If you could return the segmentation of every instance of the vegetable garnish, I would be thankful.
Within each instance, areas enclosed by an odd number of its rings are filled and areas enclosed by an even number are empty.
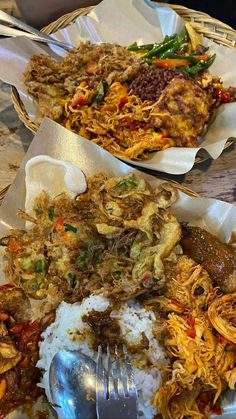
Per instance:
[[[64,220],[61,218],[59,218],[56,222],[54,226],[56,231],[60,231],[62,229],[64,224]]]
[[[64,226],[66,231],[69,231],[75,233],[77,232],[77,228],[69,224],[65,223],[63,224]]]
[[[53,221],[54,215],[54,207],[52,206],[51,205],[48,209],[48,216],[50,221]]]
[[[97,103],[101,103],[103,100],[108,89],[108,85],[106,81],[102,80],[99,84],[96,90],[91,99],[91,102],[92,104]]]
[[[145,62],[158,68],[181,68],[181,70],[186,72],[191,75],[194,75],[209,68],[215,60],[215,54],[211,56],[200,52],[207,50],[201,44],[201,38],[189,24],[185,26],[179,35],[175,34],[164,38],[163,42],[138,46],[136,42],[127,48],[131,51],[135,52],[146,51],[142,58]]]
[[[44,261],[40,259],[36,261],[35,266],[35,272],[38,273],[42,273],[44,270]]]
[[[19,244],[13,239],[9,239],[8,244],[8,250],[13,253],[17,253],[21,248]]]
[[[0,290],[7,290],[15,287],[13,286],[15,285],[13,285],[9,283],[5,284],[4,284],[0,286]]]

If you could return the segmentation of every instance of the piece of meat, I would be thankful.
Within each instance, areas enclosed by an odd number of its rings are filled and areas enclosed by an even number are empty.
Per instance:
[[[206,123],[209,119],[210,100],[206,92],[194,81],[190,79],[178,78],[174,78],[169,83],[162,93],[153,112],[152,111],[154,125],[160,129],[166,130],[167,134],[168,135],[175,139],[177,146],[193,147],[197,145],[197,137],[202,134]]]
[[[189,256],[197,262],[200,263],[209,274],[214,284],[219,286],[226,293],[231,293],[236,291],[236,255],[233,249],[230,245],[223,243],[215,236],[205,230],[198,227],[189,226],[184,224],[182,227],[183,235],[181,242],[184,253]]]
[[[30,320],[31,314],[31,308],[30,303],[28,297],[24,293],[22,289],[18,288],[13,288],[6,291],[4,289],[0,290],[0,312],[6,312],[14,318],[18,322],[25,322]]]

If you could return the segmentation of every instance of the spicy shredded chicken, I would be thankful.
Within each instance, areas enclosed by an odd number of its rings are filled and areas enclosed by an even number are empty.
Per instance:
[[[214,328],[214,322],[210,321],[212,311],[211,307],[218,306],[225,298],[218,298],[219,289],[213,287],[209,275],[202,267],[186,256],[181,256],[170,274],[167,289],[163,296],[152,298],[145,303],[155,308],[160,315],[160,329],[156,334],[164,340],[164,345],[171,361],[169,369],[164,377],[164,381],[154,397],[154,404],[158,409],[164,419],[203,418],[217,407],[217,401],[226,387],[234,388],[235,381],[236,347],[227,340],[220,330]],[[163,321],[163,313],[167,313],[167,319]],[[231,316],[236,314],[233,307]]]

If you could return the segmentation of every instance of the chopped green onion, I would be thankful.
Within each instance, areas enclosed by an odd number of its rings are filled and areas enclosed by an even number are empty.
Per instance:
[[[52,220],[53,222],[54,214],[54,207],[52,206],[51,205],[48,209],[48,216],[51,222]]]
[[[42,273],[44,270],[44,261],[40,259],[36,261],[35,264],[35,272],[38,273]]]
[[[39,288],[39,283],[37,279],[35,279],[31,281],[28,286],[29,291],[37,291]]]
[[[21,258],[19,264],[20,262],[20,267],[24,270],[28,270],[32,265],[32,261],[30,257],[24,257],[26,258]]]
[[[64,226],[66,231],[69,231],[75,233],[77,232],[77,228],[69,224],[65,223],[63,224]]]
[[[79,268],[83,268],[86,262],[87,256],[88,256],[87,251],[81,251],[80,255],[76,258],[75,263]]]
[[[124,187],[128,187],[132,189],[136,188],[138,185],[138,183],[136,179],[134,174],[132,174],[132,175],[121,180],[115,185],[114,185],[113,189],[117,189],[126,186]]]

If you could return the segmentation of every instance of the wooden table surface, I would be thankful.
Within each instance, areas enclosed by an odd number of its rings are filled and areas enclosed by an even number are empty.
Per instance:
[[[177,181],[206,197],[211,197],[223,200],[232,203],[236,203],[236,143],[228,149],[216,160],[209,159],[203,163],[196,165],[188,174],[181,176],[167,176],[163,174],[158,174],[158,178],[163,176]],[[13,181],[22,159],[33,137],[33,135],[19,120],[11,101],[11,96],[10,87],[5,84],[0,82],[0,190]],[[1,0],[0,4],[0,8],[18,17],[19,13],[13,0]]]

